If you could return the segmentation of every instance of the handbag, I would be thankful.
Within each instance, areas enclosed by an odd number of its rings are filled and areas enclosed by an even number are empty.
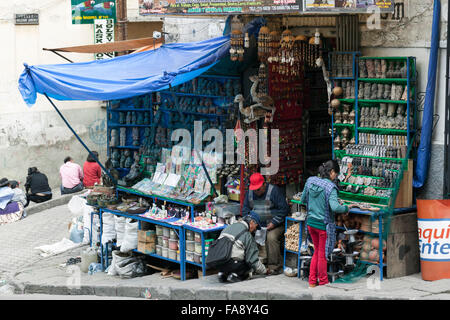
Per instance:
[[[217,268],[229,262],[231,259],[232,248],[235,241],[240,238],[241,235],[245,233],[248,229],[245,229],[237,235],[234,240],[230,240],[228,237],[224,237],[214,240],[211,244],[208,251],[208,255],[206,257],[206,264],[207,268]]]

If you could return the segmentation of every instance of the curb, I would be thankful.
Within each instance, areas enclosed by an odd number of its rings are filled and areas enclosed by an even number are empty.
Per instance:
[[[40,203],[36,203],[32,206],[27,206],[29,207],[25,208],[27,215],[28,216],[35,213],[52,208],[58,206],[62,205],[67,204],[74,195],[78,195],[82,194],[86,192],[86,190],[83,190],[79,192],[63,195],[60,196],[56,198],[52,198],[52,199],[45,202]],[[60,191],[58,190],[53,193],[54,195],[55,193]]]
[[[291,292],[273,292],[269,290],[256,291],[245,291],[241,289],[236,290],[199,288],[194,289],[182,288],[177,288],[170,286],[148,286],[144,287],[132,286],[114,286],[102,285],[98,286],[82,285],[78,287],[71,287],[60,285],[44,285],[28,283],[14,283],[9,283],[14,289],[14,294],[18,295],[23,294],[71,295],[85,295],[129,298],[144,298],[147,292],[151,294],[150,300],[226,300],[230,301],[255,300],[295,300],[299,301],[304,300],[404,300],[404,298],[389,296],[379,296],[373,295],[353,296],[349,294],[341,295],[331,294],[319,294],[307,291]],[[406,298],[408,300],[416,300],[413,298]]]

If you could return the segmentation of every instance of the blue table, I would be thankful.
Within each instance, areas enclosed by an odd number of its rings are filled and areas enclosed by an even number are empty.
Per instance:
[[[185,266],[185,240],[183,225],[175,225],[170,223],[179,220],[178,218],[174,218],[162,220],[157,220],[137,215],[128,214],[123,212],[106,209],[102,208],[99,212],[107,212],[111,213],[115,215],[133,219],[138,221],[139,225],[139,229],[141,229],[141,222],[145,222],[158,225],[176,230],[179,239],[180,261],[167,258],[160,256],[155,253],[152,254],[140,252],[136,250],[132,251],[137,252],[161,259],[176,263],[180,265],[181,280],[184,281],[186,277]],[[103,249],[102,252],[102,267],[104,267],[103,260]],[[106,258],[106,268],[108,264],[108,258]]]
[[[186,230],[188,230],[199,233],[201,234],[202,254],[202,263],[200,264],[193,262],[185,260],[184,263],[188,262],[187,263],[195,265],[202,268],[202,273],[204,277],[206,274],[206,265],[205,244],[205,234],[209,233],[214,232],[220,231],[226,228],[226,225],[216,227],[216,228],[207,229],[203,229],[199,228],[186,224],[182,227]],[[186,240],[187,239],[184,239],[184,244]]]

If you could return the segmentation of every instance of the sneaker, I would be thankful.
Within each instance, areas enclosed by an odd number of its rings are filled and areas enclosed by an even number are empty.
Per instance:
[[[231,273],[227,278],[227,282],[228,281],[233,283],[240,282],[242,281],[240,277],[235,273]]]
[[[309,284],[309,288],[311,289],[317,287],[317,284]]]
[[[224,283],[227,281],[227,275],[225,273],[221,272],[218,273],[218,278],[219,282]]]

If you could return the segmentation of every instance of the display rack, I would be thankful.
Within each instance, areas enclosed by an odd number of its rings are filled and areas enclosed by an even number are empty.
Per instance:
[[[184,239],[184,228],[180,225],[175,225],[168,222],[160,221],[143,217],[139,215],[133,215],[122,212],[117,211],[104,208],[100,208],[101,213],[106,212],[119,216],[136,220],[139,222],[138,228],[141,230],[141,222],[144,222],[161,226],[176,230],[179,238],[180,260],[176,260],[164,257],[154,253],[141,252],[136,249],[132,251],[142,254],[149,255],[149,256],[168,261],[179,264],[180,268],[181,279],[183,282],[186,278],[185,265],[184,259],[185,260],[184,250],[185,242],[181,239]],[[102,249],[101,256],[102,269],[105,270],[109,265],[108,258],[108,254],[105,259],[103,257],[103,251]],[[104,259],[106,261],[104,265]]]
[[[107,102],[107,156],[113,160],[113,167],[118,170],[121,178],[128,174],[134,160],[134,156],[144,148],[144,155],[152,154],[154,159],[155,154],[160,154],[161,147],[171,147],[170,135],[172,130],[181,128],[193,131],[194,121],[201,120],[208,120],[203,126],[203,132],[212,127],[221,130],[224,134],[226,128],[231,127],[228,121],[232,121],[238,113],[234,104],[234,97],[241,92],[240,77],[203,74],[192,80],[180,85],[165,90],[131,98]],[[190,136],[194,139],[194,135]]]
[[[107,156],[113,160],[113,167],[119,171],[121,178],[128,174],[131,165],[135,160],[136,154],[140,154],[139,162],[144,169],[144,176],[149,177],[152,172],[148,168],[156,165],[155,160],[163,148],[171,147],[170,136],[171,130],[179,128],[188,129],[192,134],[195,120],[207,120],[203,124],[203,132],[212,127],[225,133],[226,128],[234,127],[234,120],[238,114],[234,102],[234,97],[241,92],[240,77],[203,74],[196,78],[175,87],[169,87],[169,89],[132,98],[115,101],[109,101],[107,105]],[[99,211],[100,221],[103,211],[138,220],[140,229],[142,221],[178,230],[179,237],[180,261],[169,259],[153,253],[142,253],[157,258],[180,264],[180,268],[182,280],[186,277],[185,245],[184,226],[173,225],[165,221],[156,220],[107,209],[101,207]],[[194,217],[195,207],[204,206],[206,202],[193,203],[161,196],[146,194],[133,189],[122,186],[117,186],[115,195],[119,197],[119,192],[144,197],[153,201],[162,201],[188,207],[190,211],[190,220]],[[202,268],[204,275],[206,271],[205,258],[205,234],[220,230],[225,227],[219,227],[212,230],[205,230],[186,225],[186,229],[200,233],[202,238],[202,263],[187,262]],[[103,243],[102,248],[101,259],[102,267],[108,264],[108,255],[104,260],[103,253]],[[193,140],[195,135],[191,134]]]
[[[371,236],[378,237],[380,245],[379,250],[380,257],[382,257],[383,251],[383,244],[382,240],[383,228],[383,216],[386,214],[383,212],[375,212],[362,210],[353,208],[348,212],[350,213],[363,215],[368,216],[373,220],[378,222],[378,228],[379,232],[375,233],[361,230],[358,230],[358,233],[366,234]],[[301,220],[291,217],[287,217],[285,224],[285,234],[287,231],[289,222],[299,223],[299,240],[298,251],[287,250],[285,245],[284,254],[284,266],[286,266],[286,253],[289,253],[297,255],[297,267],[298,271],[297,276],[299,279],[301,276],[300,268],[302,264],[301,262],[302,258],[301,253],[301,246],[303,239],[303,235],[304,225],[305,221]],[[373,262],[359,260],[360,263],[372,265],[377,265],[380,269],[380,280],[383,281],[383,272],[381,272],[386,265],[386,264],[381,261],[380,263],[371,263]],[[295,200],[291,200],[291,203],[298,205],[296,206],[304,205],[301,201]],[[344,231],[347,230],[343,227],[336,226],[337,231],[338,230]]]
[[[287,249],[285,243],[284,248],[284,254],[283,271],[286,267],[286,256],[288,253],[293,254],[297,256],[297,277],[300,278],[301,276],[301,272],[300,270],[302,265],[301,260],[302,259],[300,251],[301,250],[301,246],[303,239],[304,222],[305,221],[290,217],[286,217],[285,222],[285,233],[287,232],[290,224],[297,223],[299,224],[299,229],[298,250],[296,251]],[[290,202],[297,203],[299,203],[297,201],[293,200]]]
[[[366,202],[381,209],[377,212],[364,211],[352,209],[350,213],[369,215],[372,221],[379,221],[378,233],[359,231],[361,233],[379,237],[379,263],[364,261],[362,263],[379,265],[380,271],[380,279],[383,280],[383,267],[387,267],[383,262],[383,233],[388,232],[385,219],[388,220],[393,213],[396,199],[404,173],[408,168],[408,163],[413,145],[412,145],[417,126],[417,110],[416,106],[417,96],[416,82],[417,78],[416,57],[359,57],[355,65],[356,71],[352,79],[347,79],[354,82],[354,96],[345,96],[338,99],[343,104],[351,104],[355,113],[354,123],[335,123],[335,113],[333,112],[332,122],[333,158],[340,160],[347,156],[358,161],[369,161],[366,163],[383,163],[383,171],[378,175],[353,173],[354,176],[376,180],[383,180],[388,171],[396,174],[391,185],[383,187],[371,185],[369,186],[377,191],[389,191],[385,196],[380,196],[349,192],[344,190],[339,191],[339,198],[346,201]],[[373,119],[367,120],[362,120],[367,109],[362,109],[366,107],[379,109],[381,104],[392,104],[405,106],[406,128],[402,129],[361,125],[368,123],[374,123]],[[397,155],[401,154],[400,149],[404,151],[403,157],[363,154],[348,154],[343,146],[338,146],[343,142],[338,137],[346,127],[351,132],[352,136],[346,138],[346,144],[365,145],[371,145],[371,142],[380,141],[386,145],[397,147]],[[384,60],[386,64],[392,65],[396,64],[403,66],[404,78],[372,77],[360,77],[359,66],[369,60]],[[385,85],[400,87],[402,96],[406,93],[405,100],[394,99],[390,97],[382,96],[387,92]],[[345,182],[340,182],[343,187],[366,189],[368,185]],[[376,98],[371,90],[371,99],[366,99],[368,90],[361,92],[361,88],[369,88],[369,86],[376,85]],[[398,169],[389,169],[392,163],[398,164]],[[403,150],[399,141],[405,141]],[[383,221],[386,225],[383,231]],[[392,140],[397,141],[393,145]],[[383,95],[381,89],[385,90]],[[353,137],[354,141],[350,142]]]
[[[202,252],[201,263],[198,263],[194,261],[190,261],[185,258],[184,262],[186,265],[186,263],[194,265],[201,268],[202,270],[202,276],[206,276],[207,267],[206,264],[206,252],[205,248],[206,240],[206,236],[208,235],[214,239],[218,237],[218,233],[226,227],[225,225],[216,227],[211,229],[203,229],[188,225],[183,225],[184,230],[184,234],[186,237],[186,231],[189,230],[194,232],[200,234],[201,238],[201,242]],[[186,271],[186,266],[184,268]]]

